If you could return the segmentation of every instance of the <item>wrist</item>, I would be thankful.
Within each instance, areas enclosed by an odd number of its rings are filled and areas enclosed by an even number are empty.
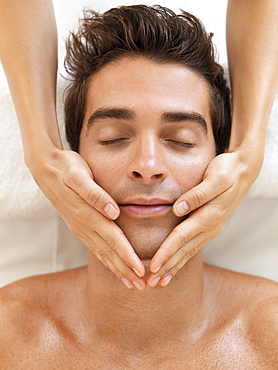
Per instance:
[[[250,114],[246,116],[246,112],[240,112],[236,109],[237,110],[233,110],[232,127],[228,152],[237,154],[241,163],[246,165],[252,172],[256,173],[256,178],[259,173],[263,163],[266,139],[267,129],[267,123],[263,121],[262,117],[255,118]]]
[[[51,173],[51,168],[54,168],[58,160],[59,154],[63,149],[61,143],[54,142],[51,138],[48,137],[43,140],[38,139],[33,141],[32,145],[24,146],[24,157],[25,163],[35,180],[37,181],[37,178],[39,178],[41,173],[46,171]]]
[[[31,171],[32,165],[37,162],[43,164],[44,158],[52,157],[56,149],[63,149],[59,131],[55,107],[49,111],[48,115],[43,113],[37,114],[34,112],[30,116],[19,119],[19,121],[23,146],[25,163]],[[54,110],[53,114],[49,113]]]
[[[241,171],[247,181],[253,183],[259,174],[263,163],[264,155],[264,142],[257,143],[255,140],[251,140],[245,139],[239,145],[235,146],[229,146],[228,153],[234,154],[237,158],[238,166],[238,170]]]

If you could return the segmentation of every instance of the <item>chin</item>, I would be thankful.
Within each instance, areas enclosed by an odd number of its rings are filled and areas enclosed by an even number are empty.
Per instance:
[[[165,233],[165,229],[163,233],[159,232],[160,233],[154,232],[141,232],[136,235],[136,234],[132,233],[132,235],[127,236],[136,253],[140,259],[141,260],[151,260],[171,231]]]
[[[136,253],[141,260],[151,260],[160,247],[167,237],[170,234],[174,227],[178,225],[184,218],[171,217],[171,219],[152,219],[148,218],[134,221],[134,222],[120,218],[116,222],[122,230],[127,238],[134,249]]]

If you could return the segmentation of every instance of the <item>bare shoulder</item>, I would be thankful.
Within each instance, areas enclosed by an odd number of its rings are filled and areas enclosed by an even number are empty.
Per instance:
[[[208,266],[208,271],[212,278],[222,282],[218,286],[218,296],[223,297],[223,301],[229,306],[234,306],[240,318],[239,322],[244,332],[245,337],[254,348],[254,351],[261,352],[261,356],[276,364],[277,367],[278,356],[278,283],[274,281],[265,278],[244,274],[222,269],[216,267]]]
[[[228,292],[231,298],[240,299],[241,302],[252,302],[253,305],[260,305],[271,300],[274,306],[278,305],[278,282],[265,278],[257,276],[241,273],[209,265],[205,265],[206,273],[211,284],[213,279],[213,285],[218,286],[218,294]]]
[[[34,345],[39,346],[47,330],[51,336],[55,330],[55,326],[59,325],[59,318],[68,299],[68,292],[67,285],[71,283],[75,276],[79,276],[79,272],[73,270],[65,272],[31,277],[17,281],[0,289],[0,358],[8,364],[15,359],[15,355],[19,354],[21,350],[25,352]]]
[[[278,287],[278,283],[267,279],[257,277],[253,277],[249,294],[246,293],[246,299],[245,310],[247,321],[247,334],[259,351],[266,357],[275,361],[275,367],[277,366],[278,360]]]
[[[8,285],[0,290],[0,356],[5,365],[11,366],[13,357],[17,352],[12,350],[17,347],[19,349],[24,348],[28,340],[28,336],[24,334],[28,332],[29,338],[35,338],[39,330],[37,325],[36,312],[38,309],[37,305],[40,295],[37,294],[36,279],[34,278],[28,278]],[[33,281],[35,283],[33,288],[31,288]],[[32,317],[31,321],[28,317]]]
[[[37,284],[37,279],[34,277],[31,278],[23,279],[16,282],[10,284],[0,289],[0,315],[1,335],[1,339],[5,332],[6,335],[13,332],[13,322],[19,329],[23,322],[23,318],[26,313],[30,314],[36,308],[39,298],[40,294],[37,294],[39,290]]]

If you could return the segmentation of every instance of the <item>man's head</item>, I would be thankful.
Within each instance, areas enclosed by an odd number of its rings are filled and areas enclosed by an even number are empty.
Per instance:
[[[157,6],[151,7],[142,5],[113,8],[102,15],[90,10],[86,11],[83,19],[77,32],[71,34],[67,42],[67,54],[65,62],[65,67],[74,80],[68,89],[65,104],[65,113],[67,138],[73,150],[79,151],[79,137],[84,118],[88,86],[92,77],[104,66],[109,63],[125,56],[143,56],[158,63],[173,63],[185,66],[204,78],[208,84],[211,97],[211,114],[217,154],[223,152],[227,147],[229,141],[230,127],[230,109],[229,90],[223,77],[223,68],[216,63],[213,46],[211,40],[211,36],[207,34],[200,21],[194,16],[185,12],[178,16],[167,8]]]
[[[76,36],[72,35],[68,47],[67,66],[74,78],[66,99],[66,127],[68,140],[74,150],[78,150],[92,169],[95,181],[109,193],[121,207],[121,214],[117,221],[140,257],[144,259],[150,259],[167,236],[181,220],[172,213],[172,204],[182,194],[202,181],[205,169],[216,153],[223,151],[228,143],[230,126],[229,95],[224,81],[222,68],[215,63],[211,41],[197,20],[192,16],[185,13],[179,17],[161,7],[132,6],[113,9],[102,16],[92,14],[84,22]]]

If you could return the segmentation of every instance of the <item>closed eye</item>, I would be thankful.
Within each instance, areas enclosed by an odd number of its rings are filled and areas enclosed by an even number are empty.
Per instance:
[[[115,139],[103,141],[100,141],[100,144],[103,145],[108,145],[117,143],[121,142],[125,140],[127,140],[127,138],[119,138]]]
[[[174,140],[166,139],[165,141],[181,146],[190,148],[195,146],[194,144],[190,143],[182,142]]]

